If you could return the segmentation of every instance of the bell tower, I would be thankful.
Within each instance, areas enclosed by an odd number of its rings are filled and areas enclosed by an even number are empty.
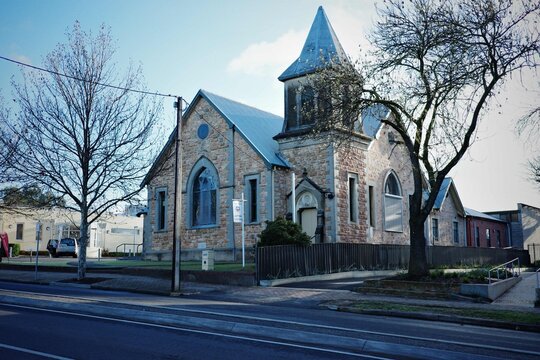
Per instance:
[[[322,6],[318,10],[300,55],[279,77],[278,79],[284,83],[285,107],[285,117],[282,132],[274,138],[277,139],[306,134],[314,123],[313,117],[301,110],[305,109],[324,111],[318,99],[321,94],[316,94],[310,83],[310,75],[332,63],[337,63],[348,61],[345,53],[330,23]]]

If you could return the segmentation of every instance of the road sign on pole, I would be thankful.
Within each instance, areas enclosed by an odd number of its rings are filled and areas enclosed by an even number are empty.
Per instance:
[[[246,200],[244,198],[244,193],[242,193],[241,199],[233,199],[233,223],[242,223],[242,267],[245,268],[245,239],[244,216],[244,204]]]
[[[241,200],[233,200],[233,219],[234,223],[242,223],[243,218],[242,213],[242,204]]]

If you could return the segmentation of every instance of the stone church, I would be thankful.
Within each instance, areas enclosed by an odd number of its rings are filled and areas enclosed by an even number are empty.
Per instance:
[[[295,220],[316,244],[330,242],[408,244],[408,196],[414,189],[406,149],[395,140],[398,135],[379,121],[389,115],[385,109],[377,108],[362,114],[362,129],[352,137],[346,151],[322,138],[305,137],[315,121],[301,111],[308,101],[315,107],[313,90],[301,84],[329,61],[344,61],[346,55],[322,7],[319,7],[300,56],[278,78],[284,85],[285,112],[284,118],[203,90],[198,92],[183,115],[181,144],[182,184],[181,234],[183,258],[198,258],[202,249],[214,249],[218,260],[233,260],[241,254],[241,225],[233,222],[232,200],[245,197],[244,215],[246,248],[253,248],[266,222],[280,216]],[[145,220],[145,257],[170,257],[172,250],[176,129],[174,130],[143,182],[148,192],[148,213]],[[426,237],[431,245],[466,245],[464,211],[452,179],[447,179],[432,214],[426,223]]]

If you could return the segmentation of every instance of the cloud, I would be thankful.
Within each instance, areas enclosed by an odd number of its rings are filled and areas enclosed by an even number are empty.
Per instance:
[[[272,41],[264,41],[251,44],[227,65],[227,71],[231,73],[239,73],[252,76],[268,76],[277,77],[298,57],[308,33],[310,22],[305,29],[300,31],[290,30]],[[373,4],[364,4],[360,6],[335,5],[327,7],[327,14],[339,40],[348,55],[353,59],[357,59],[360,53],[360,48],[364,51],[372,48],[365,35],[371,25],[371,16],[374,12]]]
[[[307,29],[300,31],[291,30],[277,38],[276,40],[270,42],[264,41],[249,45],[239,56],[230,61],[227,67],[227,71],[231,72],[242,73],[249,75],[268,76],[266,75],[276,76],[292,63],[299,55],[308,32]]]
[[[32,62],[29,57],[26,56],[21,54],[14,54],[10,57],[13,59],[20,62],[30,65],[32,65]]]
[[[353,59],[357,59],[361,51],[365,52],[374,48],[367,39],[366,35],[371,26],[371,19],[374,14],[374,6],[367,4],[357,5],[353,6],[349,5],[337,6],[331,5],[326,8],[327,15],[334,30],[342,46],[347,54]]]

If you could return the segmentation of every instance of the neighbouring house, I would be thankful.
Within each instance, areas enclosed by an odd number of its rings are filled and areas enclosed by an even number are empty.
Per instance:
[[[238,258],[241,244],[241,225],[233,222],[232,199],[245,198],[245,230],[247,247],[252,249],[267,221],[280,216],[294,219],[311,238],[313,243],[366,243],[409,244],[408,218],[408,198],[414,190],[408,154],[397,134],[380,121],[389,116],[388,110],[375,106],[362,114],[362,126],[350,139],[348,148],[337,147],[322,136],[315,138],[305,136],[314,124],[314,119],[301,110],[308,106],[323,109],[314,90],[309,84],[312,74],[327,65],[329,60],[336,62],[348,60],[324,11],[320,6],[299,57],[277,78],[284,83],[284,118],[203,90],[197,93],[182,117],[181,157],[182,161],[180,228],[183,258],[199,258],[202,249],[215,249],[216,260],[230,260]],[[145,257],[171,258],[174,217],[173,208],[175,196],[175,128],[141,185],[146,187],[148,196],[148,212],[145,218]],[[426,234],[435,232],[429,244],[465,246],[464,211],[453,182],[450,178],[445,184],[431,218],[430,226],[426,225]]]
[[[510,246],[509,237],[509,226],[507,222],[486,213],[483,213],[472,209],[466,208],[467,238],[467,246],[472,247],[488,247],[504,248]]]
[[[0,232],[7,232],[10,243],[19,244],[22,251],[35,251],[38,246],[40,251],[46,251],[47,240],[68,237],[79,239],[80,235],[79,225],[80,221],[80,213],[61,209],[37,209],[20,208],[1,212],[0,217]],[[143,219],[135,216],[105,214],[97,221],[91,224],[89,232],[89,242],[87,251],[88,257],[97,257],[98,249],[114,252],[119,251],[129,253],[142,252],[142,243]],[[41,237],[38,245],[36,241],[37,226],[38,222],[41,227]]]
[[[425,227],[425,231],[426,237],[429,241],[430,245],[457,246],[466,246],[467,233],[466,232],[466,223],[465,219],[466,211],[462,204],[456,188],[455,183],[452,178],[445,178],[443,182]]]
[[[540,260],[540,208],[521,203],[517,203],[517,210],[501,211],[490,211],[485,213],[491,216],[504,221],[509,225],[509,246],[517,248],[529,250],[532,261]]]

